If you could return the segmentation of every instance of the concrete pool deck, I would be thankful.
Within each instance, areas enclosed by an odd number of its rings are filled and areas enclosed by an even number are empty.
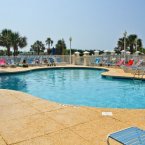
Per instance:
[[[112,109],[110,108],[106,109],[102,108],[84,107],[73,106],[60,104],[52,102],[35,97],[28,94],[16,91],[0,89],[0,145],[106,145],[106,139],[108,134],[131,126],[136,126],[145,129],[145,109]],[[132,77],[132,74],[128,73],[124,73],[124,71],[120,69],[113,68],[109,68],[110,71],[102,73],[109,76],[111,74],[115,76],[122,76],[124,75]],[[23,71],[31,69],[36,69],[33,67],[27,68],[4,68],[0,69],[0,70],[7,72]],[[106,116],[102,115],[102,112],[112,112],[112,116]],[[110,140],[111,145],[117,145],[117,143]]]

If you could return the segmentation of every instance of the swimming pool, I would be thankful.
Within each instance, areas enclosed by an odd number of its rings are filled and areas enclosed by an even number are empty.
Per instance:
[[[121,79],[104,78],[100,75],[105,70],[87,69],[77,69],[71,68],[67,69],[64,68],[60,69],[50,69],[44,70],[32,71],[25,73],[20,74],[4,75],[0,75],[0,89],[9,89],[16,90],[28,93],[38,97],[42,98],[61,103],[74,105],[91,106],[95,107],[114,108],[145,108],[145,82]]]

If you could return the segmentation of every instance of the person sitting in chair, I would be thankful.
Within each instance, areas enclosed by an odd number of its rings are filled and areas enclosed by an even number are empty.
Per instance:
[[[22,63],[23,65],[23,67],[28,67],[28,63],[27,65],[25,58]]]

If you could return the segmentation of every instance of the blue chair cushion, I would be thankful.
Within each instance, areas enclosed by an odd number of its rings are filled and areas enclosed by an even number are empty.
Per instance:
[[[109,137],[124,145],[145,145],[145,131],[136,127],[132,127],[125,129],[111,134],[107,137]]]

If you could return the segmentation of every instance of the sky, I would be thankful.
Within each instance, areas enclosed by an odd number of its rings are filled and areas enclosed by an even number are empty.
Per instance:
[[[143,45],[145,45],[145,0],[0,0],[0,31],[6,28],[11,30],[15,32],[19,32],[21,36],[26,36],[27,38],[28,44],[25,50],[29,50],[30,46],[37,40],[41,41],[45,44],[46,38],[50,37],[54,42],[54,47],[58,40],[63,38],[69,50],[69,38],[72,37],[72,48],[79,49],[87,50],[91,49],[98,50],[110,50],[114,49],[117,45],[117,40],[121,37],[123,37],[123,34],[126,30],[128,35],[133,34],[137,34],[139,38],[141,38],[143,42]]]

